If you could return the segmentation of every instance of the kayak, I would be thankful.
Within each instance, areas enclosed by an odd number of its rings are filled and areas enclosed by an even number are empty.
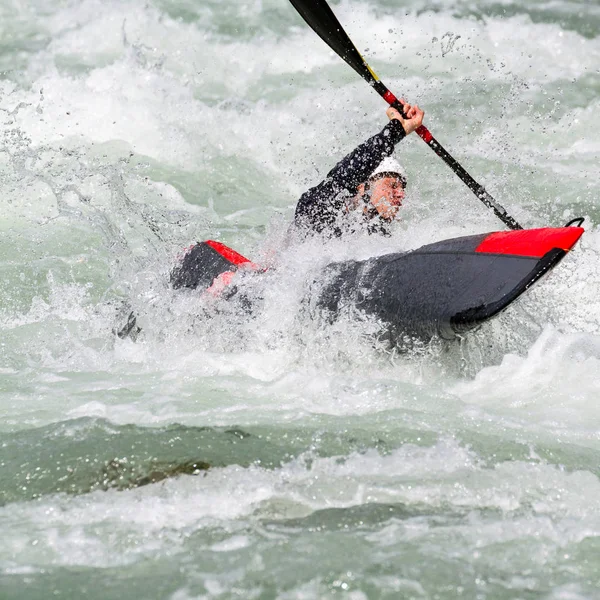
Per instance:
[[[331,322],[349,309],[378,318],[394,337],[406,335],[426,340],[436,336],[446,339],[452,339],[478,326],[502,312],[530,287],[556,266],[575,245],[583,233],[582,219],[577,219],[563,227],[494,232],[445,240],[424,246],[412,251],[393,253],[358,261],[347,261],[329,264],[319,278],[308,285],[308,301]],[[237,270],[243,268],[261,272],[260,268],[245,257],[219,242],[208,240],[191,247],[171,274],[171,283],[174,288],[200,289],[215,295],[231,296],[237,290],[231,284]]]
[[[559,263],[583,234],[582,227],[564,227],[498,232],[450,239],[427,245],[407,253],[396,253],[361,261],[330,265],[327,269],[333,274],[332,281],[322,290],[319,302],[330,314],[335,315],[344,306],[352,305],[388,324],[394,336],[406,335],[427,339],[436,335],[447,340],[475,328],[503,311],[524,292]]]

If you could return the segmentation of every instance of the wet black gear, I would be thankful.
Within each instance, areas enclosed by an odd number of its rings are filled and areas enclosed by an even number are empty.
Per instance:
[[[340,216],[344,212],[346,201],[356,194],[359,185],[366,182],[371,174],[384,158],[392,154],[396,145],[407,135],[399,119],[393,119],[377,134],[368,139],[340,161],[327,175],[323,181],[303,194],[297,205],[294,218],[295,225],[302,230],[338,236],[342,236],[343,230],[340,226]],[[387,224],[380,219],[369,219],[366,226],[369,233],[387,233]]]

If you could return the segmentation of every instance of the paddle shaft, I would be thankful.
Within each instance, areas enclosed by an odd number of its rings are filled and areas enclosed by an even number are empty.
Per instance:
[[[467,186],[477,197],[484,205],[491,209],[498,218],[508,227],[513,230],[519,230],[523,228],[507,212],[462,166],[436,139],[424,125],[422,125],[414,131],[451,169]],[[380,80],[371,85],[390,105],[397,110],[405,117],[402,104],[399,101],[387,88]]]
[[[360,54],[332,11],[326,0],[289,0],[310,27],[346,62],[381,95],[388,104],[397,110],[406,118],[402,105],[393,93],[385,86]],[[433,136],[425,126],[421,125],[416,131],[419,136],[452,170],[459,177],[484,205],[493,210],[494,214],[510,229],[517,230],[522,228],[507,212],[449,153]]]

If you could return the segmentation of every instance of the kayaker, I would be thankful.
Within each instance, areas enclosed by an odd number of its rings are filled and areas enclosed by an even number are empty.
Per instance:
[[[394,108],[390,107],[385,111],[390,121],[381,132],[368,139],[340,161],[327,175],[323,181],[303,194],[296,207],[294,223],[302,233],[321,233],[331,236],[341,236],[344,232],[364,228],[370,233],[389,235],[389,225],[395,218],[404,198],[407,180],[398,162],[391,157],[396,144],[422,124],[424,113],[417,105],[413,106],[403,102],[406,119]]]
[[[302,195],[296,208],[294,222],[296,230],[302,233],[321,233],[332,236],[340,236],[345,232],[364,228],[370,233],[389,235],[389,225],[395,218],[404,198],[406,178],[398,162],[390,156],[393,152],[396,144],[422,124],[424,113],[419,107],[404,103],[405,119],[396,109],[389,107],[386,113],[390,121],[381,132],[370,138],[339,162],[328,174],[325,180]],[[218,277],[231,275],[240,264],[251,262],[231,250],[215,242],[201,242],[189,248],[179,264],[171,271],[171,283],[174,288],[211,288]]]

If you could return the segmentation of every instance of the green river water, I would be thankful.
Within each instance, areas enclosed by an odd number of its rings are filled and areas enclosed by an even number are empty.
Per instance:
[[[600,9],[598,0],[422,0],[334,0],[331,4],[352,38],[389,88],[424,107],[428,128],[525,227],[558,226],[577,216],[587,217],[582,242],[551,274],[499,318],[455,343],[435,342],[392,350],[377,338],[377,323],[343,319],[327,327],[302,307],[305,285],[327,262],[413,248],[436,240],[502,229],[500,224],[415,135],[399,144],[396,154],[409,175],[407,201],[391,238],[309,243],[282,251],[296,201],[304,190],[318,182],[340,157],[383,126],[385,105],[300,19],[287,0],[0,0],[0,596],[1,600],[94,599],[519,599],[576,600],[600,598]],[[263,310],[250,318],[235,305],[210,308],[196,294],[172,292],[167,277],[183,248],[207,238],[223,241],[259,263],[279,265],[268,274]],[[114,335],[132,308],[143,330],[135,342]]]

